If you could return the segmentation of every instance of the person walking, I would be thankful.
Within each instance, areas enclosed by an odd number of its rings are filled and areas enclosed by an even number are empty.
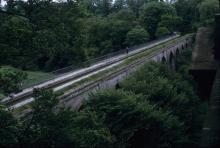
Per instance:
[[[129,48],[127,46],[126,48],[126,52],[128,55],[129,52]]]

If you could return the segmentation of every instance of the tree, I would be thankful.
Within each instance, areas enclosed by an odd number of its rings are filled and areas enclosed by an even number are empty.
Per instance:
[[[144,99],[151,102],[151,104],[156,104],[156,106],[172,112],[172,114],[178,116],[180,121],[184,122],[184,129],[188,136],[192,138],[191,142],[186,139],[185,144],[193,144],[192,141],[197,142],[199,137],[195,136],[201,128],[202,124],[201,123],[202,120],[201,115],[205,113],[200,111],[204,108],[204,104],[200,102],[198,97],[195,92],[195,87],[190,76],[188,74],[187,70],[180,69],[181,74],[170,70],[167,66],[154,62],[150,62],[144,66],[138,71],[121,83],[120,82],[121,89],[134,92],[136,94],[141,94],[145,96]]]
[[[107,18],[93,17],[95,18],[90,18],[87,22],[86,29],[87,43],[87,47],[94,48],[97,50],[93,50],[97,53],[92,53],[98,55],[102,55],[108,53],[119,50],[123,48],[124,48],[124,44],[127,32],[131,29],[132,26],[131,25],[126,22],[128,21],[119,20],[111,18]],[[92,56],[91,52],[87,54],[91,54]]]
[[[0,84],[4,84],[2,85],[0,85],[0,90],[2,90],[5,94],[9,94],[10,93],[19,91],[21,89],[22,83],[27,77],[27,74],[24,72],[20,70],[12,68],[2,68],[2,70],[0,72]]]
[[[218,4],[219,4],[218,0],[206,0],[204,1],[198,6],[199,8],[200,19],[204,25],[206,25],[213,24],[215,20],[214,21],[215,13],[217,13],[219,9],[220,9]]]
[[[112,135],[116,137],[116,141],[113,147],[135,147],[139,146],[144,147],[153,147],[172,146],[176,145],[181,138],[182,130],[182,123],[174,116],[173,116],[168,112],[156,109],[155,106],[149,104],[149,102],[141,103],[144,99],[142,95],[136,95],[131,92],[127,92],[119,90],[105,90],[92,95],[90,97],[85,103],[81,110],[88,110],[97,112],[98,117],[109,129]]]
[[[170,15],[175,16],[176,14],[176,12],[174,8],[170,5],[163,2],[150,2],[144,7],[143,12],[141,17],[143,22],[144,26],[149,33],[151,38],[155,38],[155,34],[159,23],[161,20],[161,16],[164,15]]]
[[[149,1],[147,0],[126,0],[126,3],[128,7],[132,10],[136,17],[139,17],[141,9],[141,7],[142,7]]]
[[[159,27],[158,29],[157,27],[156,35],[155,33],[156,37],[159,37],[157,38],[170,34],[170,31],[165,27]]]
[[[129,31],[126,36],[126,44],[130,46],[138,45],[144,43],[146,43],[149,39],[149,35],[148,33],[144,28],[140,27],[135,27],[135,28]]]
[[[112,142],[112,138],[107,128],[105,128],[100,120],[98,120],[95,112],[87,112],[85,111],[81,112],[71,111],[70,109],[57,107],[58,103],[58,100],[56,95],[52,93],[52,90],[35,90],[34,95],[35,99],[36,99],[32,106],[32,116],[28,119],[24,121],[20,134],[20,145],[24,147],[41,147],[39,146],[48,147],[64,147],[62,146],[71,147],[90,147],[92,148],[104,146],[105,144],[107,148]]]
[[[112,0],[92,0],[90,3],[91,6],[92,4],[93,12],[102,16],[106,16],[111,12],[112,6]]]
[[[0,106],[0,137],[0,146],[3,147],[13,147],[17,145],[18,143],[18,132],[19,127],[17,121],[9,111],[6,111],[6,108],[4,106]]]
[[[182,22],[182,18],[177,16],[167,15],[162,15],[161,17],[161,21],[159,22],[158,27],[164,27],[168,29],[170,31],[168,32],[180,31],[182,26],[181,27]],[[158,31],[158,28],[157,29]]]
[[[176,9],[177,15],[183,19],[181,26],[180,31],[184,33],[190,32],[197,28],[193,28],[199,23],[199,13],[198,6],[203,0],[179,0],[175,2],[174,5]]]
[[[136,19],[135,15],[134,14],[130,9],[126,8],[122,9],[119,11],[115,13],[112,13],[108,16],[111,20],[111,18],[115,20],[122,20],[127,22],[127,24],[132,25]]]
[[[121,10],[125,7],[126,1],[127,0],[115,0],[113,5],[113,9],[116,11],[120,11]]]
[[[24,68],[28,67],[29,61],[31,59],[29,59],[32,55],[31,40],[33,33],[32,29],[32,25],[30,23],[26,18],[15,16],[11,17],[9,17],[9,19],[4,21],[1,25],[0,36],[0,47],[3,48],[3,52],[0,53],[1,57],[4,57],[5,60],[0,64],[10,64],[14,66]]]

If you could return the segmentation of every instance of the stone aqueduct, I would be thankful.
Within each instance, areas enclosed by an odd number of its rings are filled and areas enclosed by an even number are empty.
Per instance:
[[[139,67],[148,61],[164,62],[165,63],[169,64],[171,68],[175,68],[175,62],[178,57],[184,49],[191,45],[193,40],[192,36],[191,36],[182,40],[176,44],[168,47],[163,48],[155,53],[149,55],[140,60],[138,60],[135,62],[131,64],[129,64],[115,71],[110,74],[93,81],[89,82],[71,90],[66,93],[60,97],[60,101],[62,105],[75,109],[79,108],[83,100],[87,99],[90,93],[92,92],[96,92],[97,90],[109,88],[117,86],[118,83],[130,74],[137,70]]]
[[[157,61],[155,62],[160,62],[170,64],[170,66],[174,66],[175,65],[175,61],[181,53],[182,51],[183,50],[189,46],[191,43],[193,41],[190,39],[185,40],[185,41],[178,44],[172,47],[167,49],[166,51],[166,49],[161,52],[160,52],[153,57],[152,60]]]

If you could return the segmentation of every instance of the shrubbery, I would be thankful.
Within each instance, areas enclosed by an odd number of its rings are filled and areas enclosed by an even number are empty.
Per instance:
[[[170,31],[165,27],[159,27],[158,29],[157,27],[156,36],[156,37],[160,37],[170,34]]]
[[[128,32],[126,36],[126,44],[130,46],[138,45],[144,43],[146,43],[149,39],[150,38],[149,34],[145,29],[140,27],[137,27],[133,29]]]
[[[27,78],[27,74],[24,72],[18,69],[12,68],[6,67],[8,68],[1,68],[0,73],[0,92],[4,92],[2,93],[7,94],[18,91],[20,90],[22,85],[22,81],[26,79]]]

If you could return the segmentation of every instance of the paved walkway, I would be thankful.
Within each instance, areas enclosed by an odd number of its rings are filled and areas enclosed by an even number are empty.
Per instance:
[[[19,96],[22,96],[26,94],[32,93],[34,88],[44,88],[47,86],[49,86],[55,83],[57,83],[65,79],[72,78],[76,75],[82,74],[86,71],[89,71],[98,67],[105,65],[110,62],[115,61],[119,59],[124,59],[115,63],[100,69],[99,70],[92,73],[87,74],[82,77],[77,78],[72,80],[67,83],[60,85],[52,89],[55,91],[65,88],[79,81],[97,73],[110,68],[119,64],[126,59],[124,58],[131,55],[133,55],[147,49],[151,48],[160,44],[174,39],[180,36],[178,35],[173,35],[175,36],[170,36],[166,38],[162,39],[156,40],[144,46],[136,48],[136,49],[129,52],[128,54],[124,53],[104,60],[89,67],[83,68],[76,71],[70,72],[66,74],[64,74],[59,77],[37,85],[23,90],[22,92],[16,94],[15,93],[13,98],[9,97],[5,98],[0,102],[4,102],[3,103]],[[27,104],[35,100],[34,99],[33,97],[28,97],[28,98],[22,101],[15,104],[16,105],[9,106],[10,109],[14,108],[12,109],[18,108]]]
[[[209,108],[206,117],[203,129],[203,133],[200,145],[201,147],[202,148],[220,148],[220,68],[219,66],[216,75],[214,84],[212,90],[209,103]]]

